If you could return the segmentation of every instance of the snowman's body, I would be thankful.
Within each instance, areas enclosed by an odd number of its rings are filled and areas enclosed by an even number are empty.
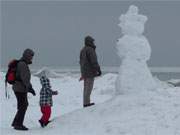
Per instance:
[[[129,9],[128,13],[120,17],[120,22],[121,20],[120,26],[124,35],[123,37],[118,40],[117,46],[118,54],[121,60],[121,65],[119,69],[119,74],[116,81],[116,86],[117,94],[132,93],[136,92],[135,93],[139,92],[143,90],[152,90],[156,88],[156,84],[148,67],[146,62],[150,59],[151,51],[151,49],[148,40],[142,34],[144,30],[144,23],[146,22],[147,18],[146,16],[138,15],[138,11],[137,7],[133,6],[132,5]]]

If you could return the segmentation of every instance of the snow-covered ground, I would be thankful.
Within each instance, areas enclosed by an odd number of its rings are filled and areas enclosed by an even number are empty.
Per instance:
[[[10,99],[5,99],[4,90],[4,81],[3,79],[4,75],[2,72],[0,75],[1,80],[0,83],[0,103],[1,107],[0,128],[2,135],[37,135],[41,134],[46,135],[54,135],[58,134],[65,135],[136,135],[180,135],[180,87],[173,87],[155,78],[155,80],[159,85],[157,90],[151,91],[146,91],[138,93],[120,95],[116,96],[115,93],[115,82],[117,74],[108,73],[96,79],[93,92],[91,98],[97,105],[87,108],[82,108],[83,82],[78,82],[79,74],[60,74],[59,78],[51,79],[52,88],[59,91],[59,95],[53,97],[54,105],[52,109],[52,114],[51,118],[55,120],[45,128],[41,128],[37,120],[41,117],[41,115],[38,103],[39,101],[39,91],[41,86],[37,77],[32,76],[32,83],[38,95],[34,97],[30,94],[28,95],[29,101],[29,105],[24,124],[31,130],[25,132],[21,131],[17,131],[11,128],[11,123],[16,112],[16,100],[9,85],[8,90],[10,93]]]
[[[51,83],[52,87],[54,90],[58,90],[59,94],[59,95],[53,97],[54,105],[52,109],[52,117],[50,118],[54,118],[59,117],[60,119],[66,114],[70,112],[72,112],[78,109],[82,109],[83,110],[82,102],[83,86],[83,82],[78,80],[80,76],[79,74],[70,74],[66,73],[68,74],[61,74],[60,73],[59,78],[53,79],[51,77]],[[1,95],[0,100],[1,107],[0,128],[1,132],[3,135],[8,134],[13,134],[20,133],[13,130],[10,125],[16,112],[16,99],[11,89],[11,86],[7,87],[10,95],[10,99],[5,99],[4,80],[3,81],[4,75],[5,74],[1,73],[0,90],[1,88],[0,95]],[[33,76],[31,80],[32,83],[37,95],[35,97],[30,94],[28,94],[29,100],[29,105],[25,120],[25,125],[30,128],[29,133],[38,134],[40,134],[41,130],[38,120],[41,116],[39,105],[39,93],[41,86],[38,78]],[[98,104],[102,103],[107,100],[111,98],[113,93],[114,87],[114,83],[116,76],[115,74],[107,74],[109,75],[104,75],[103,78],[97,78],[92,95],[92,101],[93,101]],[[53,133],[58,133],[57,129],[52,129],[56,132]],[[69,119],[67,122],[70,123]]]

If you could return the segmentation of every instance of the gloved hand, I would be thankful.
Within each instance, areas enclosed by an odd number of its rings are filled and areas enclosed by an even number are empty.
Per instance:
[[[52,91],[52,95],[58,95],[58,91]]]
[[[97,76],[101,76],[102,73],[100,69],[97,73]]]
[[[80,81],[84,80],[84,77],[82,75],[79,80]]]
[[[95,76],[101,76],[102,72],[101,72],[100,68],[95,72]]]
[[[29,93],[30,93],[34,96],[36,96],[36,94],[33,88],[32,87],[29,91]]]

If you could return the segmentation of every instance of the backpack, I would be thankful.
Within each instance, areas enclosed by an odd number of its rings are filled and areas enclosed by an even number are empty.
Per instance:
[[[6,85],[7,83],[11,85],[13,85],[15,82],[17,78],[16,75],[17,65],[19,61],[20,60],[13,59],[15,60],[10,61],[8,65],[8,70],[5,77],[5,81]]]
[[[7,89],[7,83],[11,85],[15,83],[16,79],[16,75],[17,65],[19,61],[20,60],[13,59],[15,60],[10,61],[8,65],[8,70],[5,77],[5,95],[8,100],[10,97],[9,93]]]

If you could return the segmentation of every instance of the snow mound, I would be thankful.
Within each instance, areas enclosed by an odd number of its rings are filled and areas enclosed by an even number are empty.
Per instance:
[[[95,84],[94,91],[97,91],[99,96],[99,94],[102,95],[111,95],[111,96],[115,94],[115,81],[117,77],[117,74],[109,73],[106,74],[101,77],[96,79]]]
[[[179,87],[180,87],[180,80],[178,79],[170,79],[172,80],[168,80],[167,82],[170,86]]]
[[[155,75],[154,79],[157,85],[157,88],[162,88],[166,89],[174,87],[173,86],[170,82],[169,84],[169,81],[165,82],[167,81],[163,81],[159,80]]]
[[[61,135],[72,135],[76,134],[81,135],[101,135],[99,134],[106,135],[176,135],[180,134],[180,126],[179,128],[180,120],[180,100],[176,100],[180,98],[180,89],[170,89],[166,90],[164,89],[159,89],[156,91],[151,91],[139,94],[126,96],[124,95],[119,95],[113,99],[99,105],[95,105],[95,106],[73,112],[60,117],[50,124],[50,127],[53,128],[61,133]],[[48,133],[53,133],[53,130]]]
[[[37,77],[42,76],[40,75],[44,73],[42,72],[46,72],[46,76],[50,78],[55,78],[62,77],[60,75],[46,67],[44,67],[35,73],[33,75]]]

